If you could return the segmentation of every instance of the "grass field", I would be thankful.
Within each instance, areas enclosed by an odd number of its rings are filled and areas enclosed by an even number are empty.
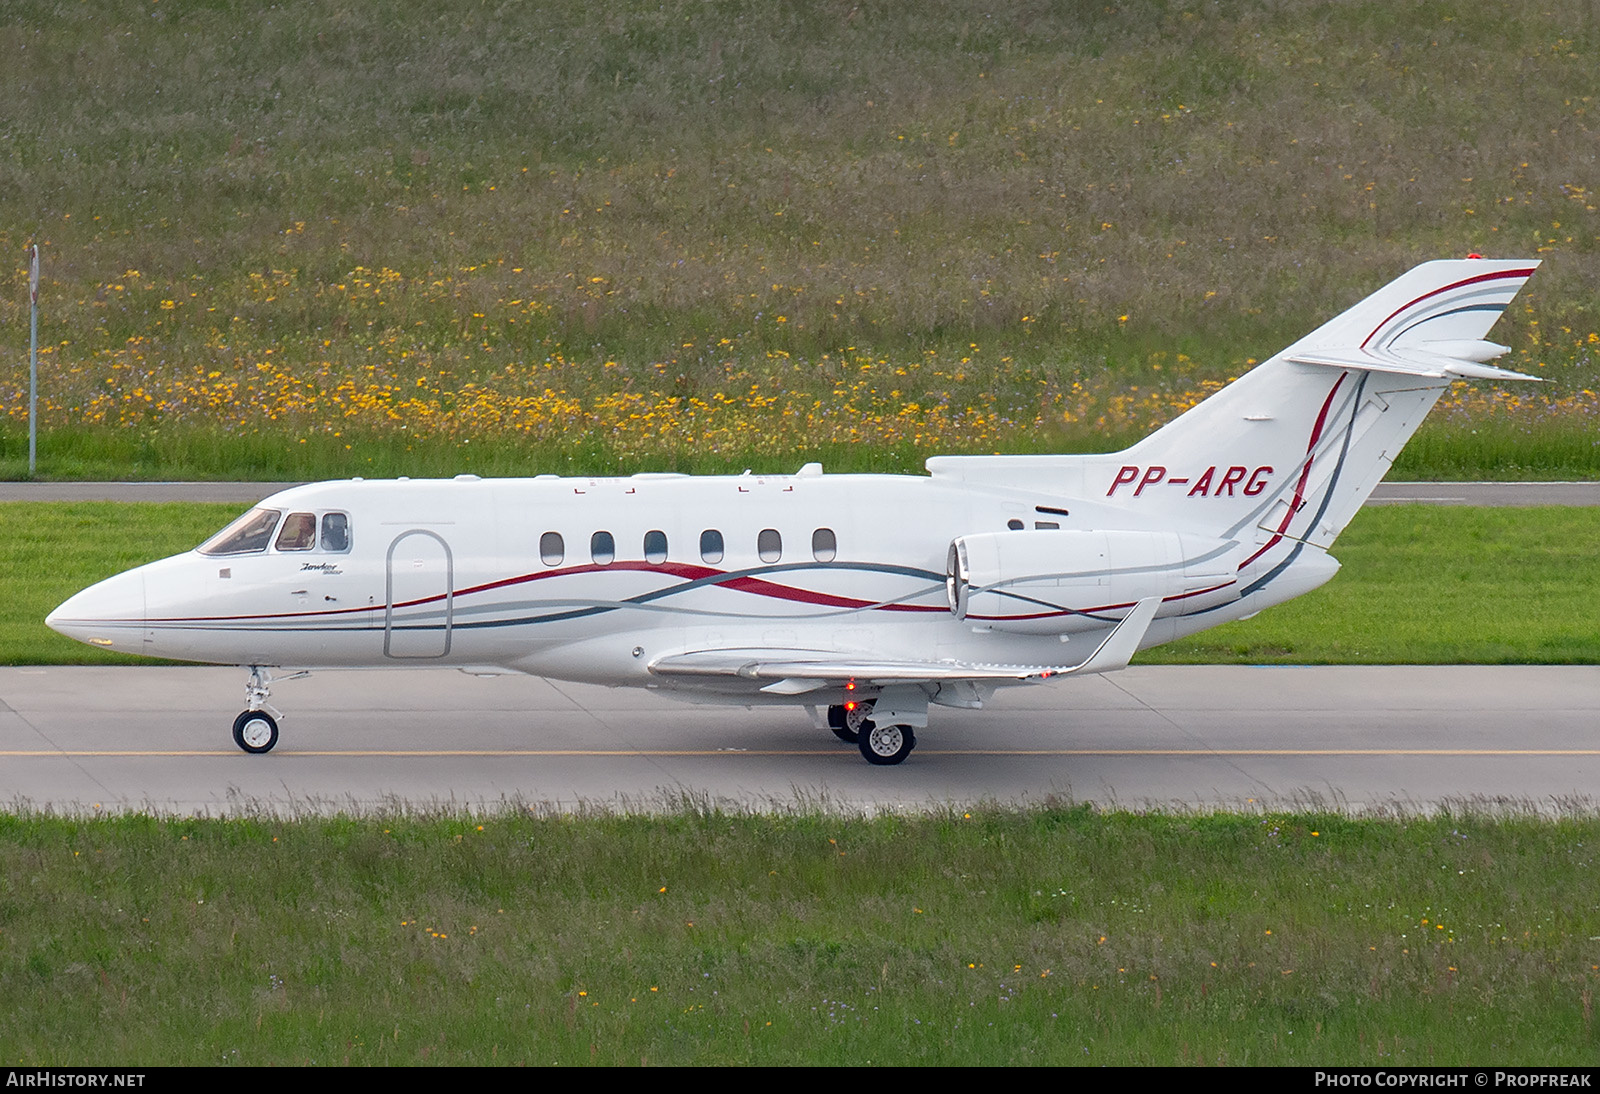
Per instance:
[[[905,470],[930,452],[1110,448],[1140,434],[1420,260],[1475,251],[1546,263],[1494,335],[1513,348],[1507,363],[1552,381],[1540,389],[1459,388],[1397,473],[1415,477],[1595,477],[1600,222],[1593,179],[1600,28],[1587,0],[1481,5],[1277,2],[811,4],[683,3],[492,5],[473,0],[348,4],[17,0],[0,31],[11,64],[0,70],[0,246],[14,257],[0,305],[0,475],[25,473],[26,242],[42,244],[43,475],[62,477],[331,477],[350,474],[784,468],[818,455],[852,469]]]
[[[1592,607],[1600,598],[1600,510],[1584,508],[1510,509],[1399,506],[1364,509],[1334,547],[1345,567],[1328,586],[1246,621],[1230,624],[1138,655],[1141,663],[1600,663],[1600,638]],[[135,663],[133,659],[72,641],[43,627],[43,618],[62,600],[87,585],[140,563],[190,549],[235,517],[240,507],[196,504],[0,503],[0,663]]]
[[[226,821],[0,816],[0,1046],[8,1064],[997,1064],[1592,1065],[1600,1052],[1592,1011],[1600,964],[1592,879],[1600,822],[1475,817],[1359,821],[1335,815],[1136,816],[1069,807],[861,819],[820,815],[745,817],[689,806],[663,817],[396,817]]]

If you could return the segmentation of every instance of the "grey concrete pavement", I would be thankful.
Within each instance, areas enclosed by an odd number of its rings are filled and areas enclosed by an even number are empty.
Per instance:
[[[0,501],[35,501],[210,502],[249,505],[298,483],[244,482],[0,482]]]
[[[1499,507],[1559,506],[1600,506],[1600,482],[1485,482],[1463,483],[1413,482],[1386,482],[1378,484],[1367,505],[1424,504]]]
[[[1435,808],[1455,801],[1553,812],[1600,801],[1600,667],[1211,667],[1137,667],[1115,675],[1005,691],[983,712],[935,709],[913,755],[899,768],[875,768],[794,709],[691,706],[651,694],[518,677],[472,678],[451,670],[330,672],[276,686],[272,698],[287,714],[275,752],[248,756],[233,746],[228,727],[242,704],[242,670],[204,668],[0,668],[0,801],[52,808],[221,813],[245,809],[366,810],[391,805],[496,808],[509,801],[571,809],[585,804],[655,807],[685,796],[761,808],[814,804],[869,810],[1038,802],[1051,797],[1111,805],[1254,809],[1319,804],[1355,811]]]

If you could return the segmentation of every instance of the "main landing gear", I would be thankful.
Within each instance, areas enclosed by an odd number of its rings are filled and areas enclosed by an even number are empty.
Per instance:
[[[827,713],[827,721],[830,729],[841,741],[857,744],[862,755],[871,764],[883,766],[900,764],[911,753],[916,743],[913,726],[904,724],[876,725],[871,716],[875,708],[875,700],[867,699],[848,704],[829,706]]]
[[[876,765],[895,765],[901,763],[912,752],[916,742],[912,727],[908,725],[888,725],[884,726],[873,726],[860,734],[858,744],[863,757],[870,763]]]
[[[273,678],[269,669],[262,666],[250,666],[250,676],[246,684],[246,710],[239,714],[233,724],[233,740],[246,753],[261,754],[271,751],[279,739],[278,720],[284,715],[269,703],[268,699]],[[298,672],[281,679],[290,680],[307,677],[309,672]]]
[[[829,706],[827,713],[828,725],[837,738],[847,743],[858,743],[858,739],[864,725],[870,725],[870,716],[874,706],[874,700],[868,699],[844,704]]]

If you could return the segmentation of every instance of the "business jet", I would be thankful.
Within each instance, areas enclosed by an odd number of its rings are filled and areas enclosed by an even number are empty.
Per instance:
[[[785,475],[480,478],[323,482],[277,492],[191,552],[130,570],[72,596],[46,619],[52,629],[104,649],[246,668],[246,708],[233,723],[234,742],[248,753],[266,753],[277,744],[282,713],[268,703],[271,680],[319,668],[448,666],[479,674],[513,673],[654,690],[707,703],[798,706],[876,765],[900,764],[911,752],[933,706],[978,709],[1000,688],[1121,670],[1135,653],[1297,597],[1327,582],[1339,568],[1330,548],[1443,391],[1456,379],[1535,379],[1487,364],[1508,349],[1483,339],[1538,263],[1473,259],[1423,263],[1125,451],[1105,455],[941,456],[926,460],[927,476],[827,474],[815,463]]]

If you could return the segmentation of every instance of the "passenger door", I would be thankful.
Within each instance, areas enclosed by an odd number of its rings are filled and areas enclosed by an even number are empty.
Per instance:
[[[432,531],[415,529],[402,533],[393,540],[387,552],[384,652],[391,659],[426,659],[443,657],[450,652],[453,621],[453,559],[449,546],[442,536]]]

